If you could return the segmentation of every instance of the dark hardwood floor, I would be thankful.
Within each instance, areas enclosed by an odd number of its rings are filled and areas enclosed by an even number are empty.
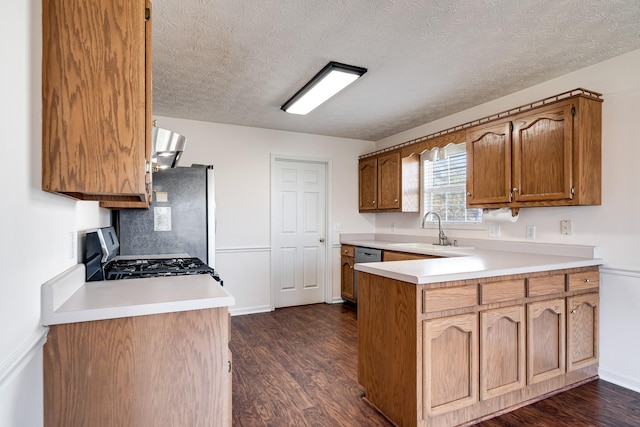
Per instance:
[[[319,304],[279,309],[273,312],[232,317],[231,350],[233,354],[233,425],[237,427],[262,426],[390,426],[392,425],[361,398],[364,392],[357,382],[357,324],[355,308],[344,304]],[[597,380],[517,410],[478,424],[482,427],[531,426],[640,426],[640,393],[636,393],[601,380]]]

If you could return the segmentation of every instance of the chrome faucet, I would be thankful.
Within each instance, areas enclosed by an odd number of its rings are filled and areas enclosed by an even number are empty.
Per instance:
[[[438,220],[439,236],[439,241],[438,245],[445,246],[447,245],[447,237],[444,232],[442,226],[441,222],[441,218],[439,214],[435,212],[431,211],[429,211],[423,216],[421,227],[425,228],[427,218],[429,214],[433,214],[437,219]]]

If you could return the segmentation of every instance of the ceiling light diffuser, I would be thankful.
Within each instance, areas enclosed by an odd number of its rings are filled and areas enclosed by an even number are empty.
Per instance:
[[[334,62],[330,62],[318,73],[301,89],[283,105],[280,107],[283,111],[294,114],[305,115],[352,83],[368,71],[364,68]]]

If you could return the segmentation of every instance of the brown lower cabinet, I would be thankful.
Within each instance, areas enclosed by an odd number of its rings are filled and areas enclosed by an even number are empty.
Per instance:
[[[365,389],[366,399],[398,426],[449,426],[472,422],[583,383],[597,377],[599,271],[597,267],[581,268],[422,285],[418,285],[359,272],[358,334],[358,381]]]
[[[73,427],[179,426],[231,426],[231,355],[229,349],[229,317],[227,307],[56,325],[51,326],[44,349],[44,427]]]

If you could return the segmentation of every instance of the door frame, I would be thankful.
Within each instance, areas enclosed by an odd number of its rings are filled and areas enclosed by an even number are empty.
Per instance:
[[[275,311],[275,278],[272,264],[273,244],[273,212],[275,193],[273,190],[276,177],[275,173],[276,169],[275,165],[277,161],[286,161],[300,163],[313,163],[325,165],[325,249],[325,264],[324,303],[332,303],[333,283],[333,264],[332,260],[333,234],[332,228],[330,228],[330,218],[332,218],[332,160],[327,158],[296,156],[271,153],[270,176],[270,220],[269,224],[270,234],[270,241],[269,245],[270,251],[270,310]]]

